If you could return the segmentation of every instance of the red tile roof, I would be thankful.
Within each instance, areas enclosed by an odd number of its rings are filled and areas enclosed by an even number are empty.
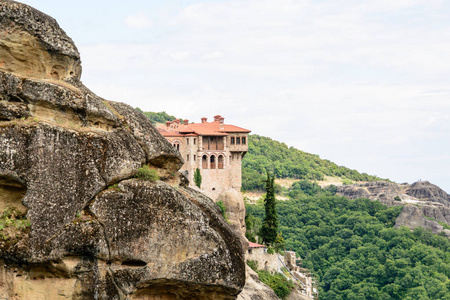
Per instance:
[[[266,246],[251,242],[249,242],[249,248],[266,248]]]
[[[186,134],[190,134],[206,136],[227,136],[231,133],[248,133],[252,131],[233,125],[222,124],[223,118],[219,116],[215,116],[215,121],[211,122],[207,122],[199,123],[193,123],[185,125],[180,123],[178,119],[172,122],[167,122],[167,124],[158,126],[157,128],[163,136],[186,136]],[[170,128],[170,124],[176,123],[176,128]]]

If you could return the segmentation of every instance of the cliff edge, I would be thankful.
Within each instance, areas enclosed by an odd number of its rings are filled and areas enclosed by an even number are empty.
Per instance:
[[[181,156],[157,131],[146,117],[126,104],[105,100],[94,94],[81,83],[81,62],[77,48],[54,19],[26,5],[8,0],[0,0],[0,265],[0,298],[11,299],[234,299],[244,286],[245,270],[243,251],[239,238],[222,218],[219,208],[207,197],[186,187],[184,178],[177,172],[183,162]],[[144,165],[155,171],[161,180],[147,181],[135,178],[138,169]]]

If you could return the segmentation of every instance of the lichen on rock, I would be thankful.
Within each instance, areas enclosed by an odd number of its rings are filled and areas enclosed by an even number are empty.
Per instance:
[[[0,0],[0,213],[13,212],[4,216],[9,225],[0,246],[1,264],[4,271],[0,276],[0,298],[14,299],[161,299],[234,299],[245,283],[245,268],[242,247],[238,236],[223,219],[211,199],[186,187],[185,179],[180,175],[174,175],[183,163],[181,156],[157,131],[145,116],[128,105],[103,99],[93,93],[80,82],[81,62],[77,47],[52,18],[26,5],[8,0]],[[145,181],[134,179],[137,170],[144,164],[155,170],[163,180]]]

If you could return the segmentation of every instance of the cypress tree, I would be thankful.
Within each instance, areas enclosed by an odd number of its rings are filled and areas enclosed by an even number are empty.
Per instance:
[[[194,181],[196,186],[200,188],[201,187],[202,179],[202,178],[199,168],[196,168],[195,172],[194,173]]]
[[[265,211],[265,217],[261,228],[260,235],[264,244],[270,245],[274,244],[277,238],[278,228],[278,220],[277,216],[276,207],[274,185],[274,177],[267,171],[267,178],[265,182],[266,196],[264,201]]]

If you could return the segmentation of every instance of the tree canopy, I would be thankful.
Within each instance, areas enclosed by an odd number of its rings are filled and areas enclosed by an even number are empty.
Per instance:
[[[286,243],[286,249],[292,249],[303,259],[302,265],[314,272],[319,282],[320,299],[340,299],[344,300],[363,299],[408,299],[450,299],[450,240],[446,237],[434,234],[420,227],[412,231],[405,227],[398,229],[392,228],[402,206],[388,207],[379,202],[366,199],[351,200],[334,195],[332,189],[316,189],[313,193],[310,186],[300,184],[292,189],[300,192],[291,195],[291,200],[277,202],[278,221]],[[246,205],[247,217],[263,219],[263,205]]]
[[[278,220],[276,208],[276,204],[274,186],[274,177],[267,171],[267,178],[265,182],[266,186],[266,194],[264,202],[265,214],[261,229],[261,236],[263,243],[268,245],[272,245],[276,242],[278,231]]]
[[[135,109],[141,112],[147,117],[150,119],[153,124],[163,123],[163,124],[167,121],[172,121],[176,119],[177,118],[173,116],[166,113],[165,111],[161,112],[145,112],[140,109],[141,108],[137,108]]]

